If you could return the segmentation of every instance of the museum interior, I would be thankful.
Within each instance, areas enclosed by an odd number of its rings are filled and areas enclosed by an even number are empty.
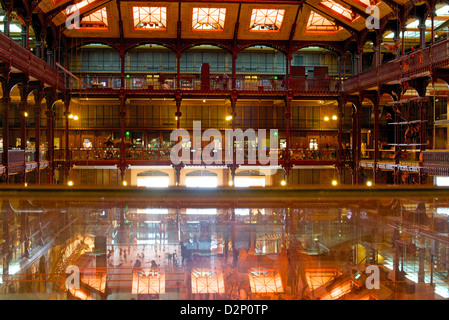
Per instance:
[[[448,300],[449,294],[449,122],[448,118],[449,66],[449,0],[226,0],[222,1],[44,0],[0,0],[0,204],[0,300]]]

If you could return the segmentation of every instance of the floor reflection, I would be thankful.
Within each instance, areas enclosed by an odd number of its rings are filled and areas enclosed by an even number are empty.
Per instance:
[[[447,207],[447,199],[394,198],[390,199],[366,200],[358,197],[340,200],[321,198],[266,206],[263,200],[252,206],[222,205],[212,207],[180,202],[163,207],[150,201],[104,200],[93,202],[82,198],[74,199],[45,200],[38,197],[10,199],[3,199],[1,221],[2,255],[0,291],[0,299],[7,299],[156,300],[294,300],[298,299],[319,300],[358,300],[449,299],[449,259],[448,216],[440,209]]]

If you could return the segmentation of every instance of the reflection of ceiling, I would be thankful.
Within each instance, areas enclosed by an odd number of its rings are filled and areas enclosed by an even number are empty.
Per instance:
[[[259,2],[252,3],[233,0],[218,3],[199,0],[195,2],[159,1],[155,2],[139,1],[81,0],[42,0],[38,5],[44,13],[57,13],[52,20],[57,26],[64,26],[66,20],[74,17],[74,9],[78,9],[82,20],[87,16],[104,9],[108,22],[103,20],[102,28],[84,27],[82,22],[80,28],[65,30],[65,35],[73,37],[98,37],[111,38],[120,36],[119,19],[123,20],[123,37],[128,38],[140,38],[147,37],[164,39],[177,38],[179,24],[181,38],[190,39],[232,39],[236,31],[240,40],[288,40],[292,34],[294,40],[315,40],[318,34],[322,41],[346,40],[354,33],[366,29],[365,17],[369,16],[365,13],[370,0],[351,1],[347,0],[316,0],[272,2],[268,1],[263,4]],[[378,5],[381,18],[392,12],[392,8],[381,0]],[[398,0],[402,5],[410,0]]]

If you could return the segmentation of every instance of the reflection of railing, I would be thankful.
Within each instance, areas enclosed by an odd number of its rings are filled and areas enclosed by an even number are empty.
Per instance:
[[[233,85],[235,82],[235,89],[239,91],[256,92],[274,92],[285,91],[290,89],[295,92],[330,94],[335,94],[339,92],[340,88],[340,81],[331,77],[310,79],[306,77],[291,77],[288,81],[285,79],[281,80],[276,77],[267,77],[259,76],[255,78],[238,77],[234,78],[223,76],[217,76],[204,79],[196,75],[187,76],[186,74],[179,78],[175,76],[168,76],[164,79],[160,81],[152,78],[140,77],[126,78],[124,88],[128,90],[155,91],[166,91],[178,89],[189,91],[228,91],[233,90]],[[121,86],[121,78],[117,76],[104,77],[103,75],[94,76],[90,75],[89,77],[82,77],[83,82],[88,85],[87,89],[92,91],[107,90],[118,90]],[[69,86],[72,90],[86,89],[81,83],[72,80]]]

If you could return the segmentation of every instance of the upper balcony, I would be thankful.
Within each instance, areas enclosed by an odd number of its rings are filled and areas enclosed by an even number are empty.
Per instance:
[[[354,94],[364,90],[376,88],[379,84],[398,83],[402,79],[409,79],[431,74],[434,69],[444,67],[449,65],[449,40],[445,40],[430,47],[411,53],[362,73],[343,82],[343,92],[346,94]]]
[[[8,150],[8,158],[4,157],[4,151],[0,149],[0,173],[4,173],[7,166],[10,174],[13,174],[33,169],[46,167],[48,165],[47,158],[47,149],[42,148],[39,150],[40,154],[38,160],[36,157],[36,153],[35,149],[17,150]]]
[[[89,165],[114,166],[120,163],[120,148],[69,148],[70,163],[80,166]],[[171,154],[171,149],[147,148],[125,148],[125,160],[128,165],[172,165]],[[290,160],[293,165],[336,165],[338,150],[332,148],[316,149],[302,148],[295,148],[290,150]],[[253,154],[247,149],[236,150],[236,156],[235,163],[247,166],[252,166],[267,165],[266,160],[261,161],[256,149]],[[221,166],[226,164],[225,150],[219,150],[222,157],[216,156],[213,164],[207,164],[204,160],[195,160],[194,156],[195,152],[191,150],[189,161],[186,165],[198,165],[197,161],[202,165],[216,165]],[[285,161],[286,154],[286,150],[272,150],[265,156],[270,157],[273,151],[276,155],[275,158],[279,165]],[[55,149],[54,157],[55,161],[66,161],[66,149]]]
[[[33,79],[41,81],[46,85],[53,87],[61,91],[65,89],[65,76],[36,56],[31,52],[3,34],[4,33],[0,33],[0,61],[7,62],[11,62],[12,72],[19,71],[28,74]]]
[[[315,97],[328,96],[335,96],[339,94],[340,90],[340,81],[333,77],[310,79],[306,77],[290,77],[289,81],[273,76],[239,76],[234,79],[226,76],[217,76],[206,78],[202,78],[197,75],[183,75],[178,78],[176,75],[166,75],[163,80],[151,78],[143,76],[134,76],[131,78],[125,78],[125,82],[124,86],[125,94],[137,96],[140,95],[169,95],[180,89],[184,95],[218,95],[229,94],[233,91],[233,83],[235,83],[235,90],[241,95],[250,95],[254,96],[265,95],[279,96],[285,95],[290,89],[294,95],[317,96]],[[116,96],[121,87],[121,78],[118,76],[96,75],[81,78],[82,83],[73,79],[70,82],[69,88],[72,95],[81,94],[85,94],[107,96]]]

